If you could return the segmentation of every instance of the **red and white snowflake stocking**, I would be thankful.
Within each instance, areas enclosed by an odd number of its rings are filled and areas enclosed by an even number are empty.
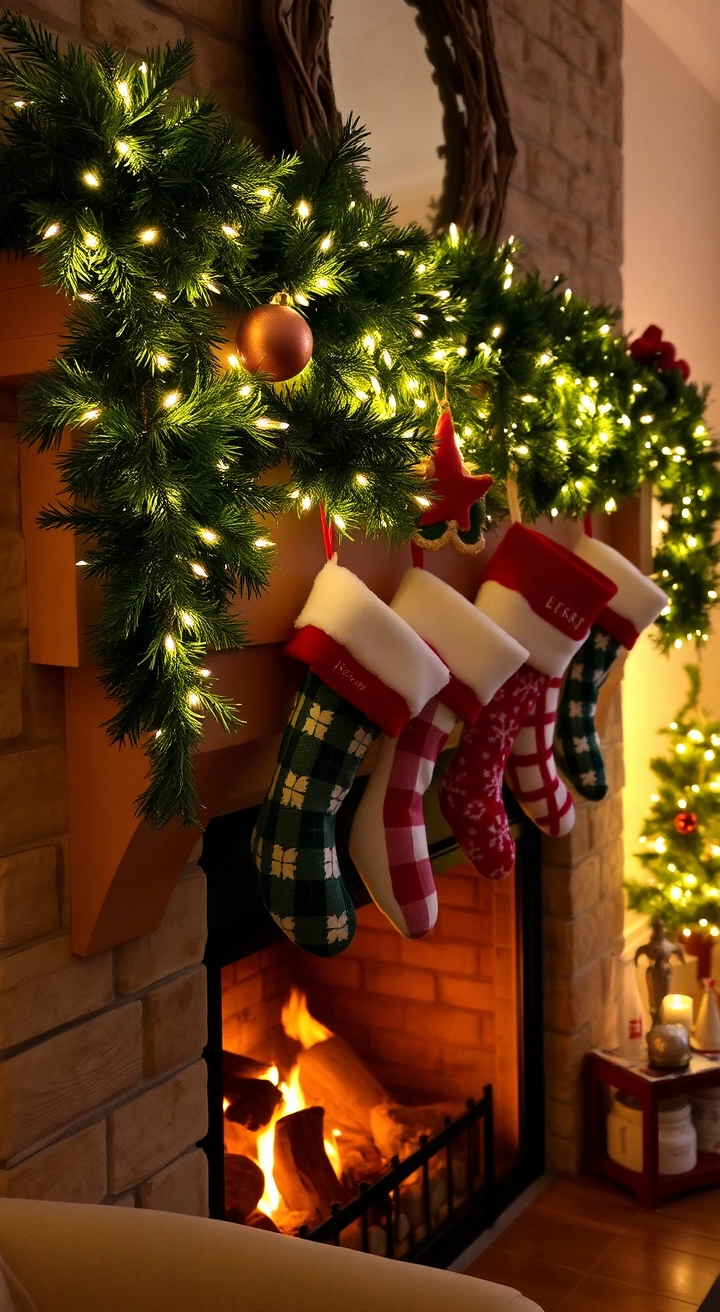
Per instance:
[[[472,723],[506,678],[526,660],[527,651],[445,583],[421,569],[410,569],[390,607],[439,654],[452,673],[449,683],[395,736],[382,739],[377,762],[355,817],[349,851],[377,905],[405,937],[417,938],[429,933],[437,918],[437,897],[428,851],[423,812],[423,797],[431,781],[435,762],[458,716]]]
[[[497,880],[510,872],[514,861],[514,849],[502,800],[502,782],[505,768],[524,725],[531,731],[533,752],[519,751],[516,797],[528,814],[548,815],[561,810],[552,755],[552,726],[547,723],[565,666],[585,639],[593,620],[614,595],[616,586],[596,569],[535,531],[517,523],[510,528],[495,553],[484,576],[475,606],[528,649],[529,661],[507,681],[471,727],[466,727],[455,755],[439,785],[440,808],[466,856],[480,873]]]

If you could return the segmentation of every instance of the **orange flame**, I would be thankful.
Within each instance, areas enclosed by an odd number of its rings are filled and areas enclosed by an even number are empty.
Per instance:
[[[283,1218],[284,1204],[273,1178],[275,1126],[280,1117],[305,1109],[307,1105],[301,1086],[299,1068],[294,1064],[286,1082],[280,1080],[278,1066],[271,1066],[260,1076],[277,1085],[284,1099],[270,1122],[257,1136],[256,1147],[257,1160],[265,1177],[265,1191],[257,1208],[278,1223]],[[331,1031],[314,1018],[308,1009],[305,994],[293,987],[289,998],[282,1010],[282,1022],[286,1035],[299,1041],[305,1050],[333,1036]],[[325,1151],[338,1178],[342,1178],[342,1165],[336,1141],[341,1132],[333,1130],[333,1137],[324,1140]],[[225,1099],[224,1110],[230,1104]]]
[[[300,1042],[305,1050],[332,1037],[334,1033],[313,1017],[307,1006],[306,995],[296,988],[292,988],[290,996],[282,1010],[281,1019],[283,1028],[287,1036]]]

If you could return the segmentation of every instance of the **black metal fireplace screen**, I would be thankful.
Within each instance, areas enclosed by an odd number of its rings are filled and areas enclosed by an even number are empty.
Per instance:
[[[333,1204],[330,1218],[311,1231],[302,1226],[300,1236],[316,1242],[350,1246],[384,1256],[422,1262],[437,1258],[445,1247],[446,1236],[452,1228],[456,1244],[458,1229],[472,1237],[494,1222],[495,1186],[492,1085],[486,1085],[481,1100],[467,1099],[467,1110],[457,1118],[445,1117],[445,1127],[431,1138],[421,1135],[418,1149],[402,1160],[394,1156],[389,1169],[373,1184],[361,1184],[357,1198],[345,1205]]]

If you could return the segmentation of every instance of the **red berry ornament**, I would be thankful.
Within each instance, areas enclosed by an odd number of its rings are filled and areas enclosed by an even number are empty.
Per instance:
[[[310,327],[301,315],[290,306],[277,303],[272,303],[250,310],[239,325],[236,340],[238,355],[249,373],[266,375],[273,382],[287,381],[302,372],[312,356],[313,338]]]
[[[682,835],[688,835],[692,833],[696,830],[698,823],[698,817],[693,811],[680,811],[674,818],[674,826],[677,832]]]

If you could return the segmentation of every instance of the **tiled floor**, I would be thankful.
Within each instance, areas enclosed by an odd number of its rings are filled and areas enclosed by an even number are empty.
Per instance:
[[[671,1202],[651,1213],[641,1209],[631,1194],[612,1184],[584,1178],[554,1181],[466,1270],[467,1274],[513,1286],[538,1303],[544,1312],[687,1312],[695,1312],[720,1272],[720,1188],[702,1192]]]

